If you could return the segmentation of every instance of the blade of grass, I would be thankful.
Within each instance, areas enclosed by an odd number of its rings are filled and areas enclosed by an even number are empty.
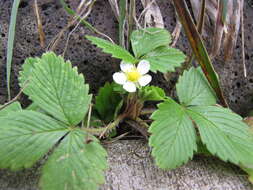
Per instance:
[[[7,53],[6,71],[7,83],[8,98],[9,102],[11,100],[10,87],[11,68],[12,62],[13,50],[15,34],[16,23],[16,19],[19,5],[20,4],[20,0],[14,0],[13,3],[11,13],[10,25],[9,26],[8,36]]]
[[[114,12],[114,14],[118,22],[119,22],[119,11],[118,0],[108,0],[109,3],[113,12]]]
[[[34,0],[34,11],[36,18],[37,21],[37,25],[39,36],[40,41],[40,45],[43,49],[45,46],[45,38],[46,38],[45,34],[43,30],[43,27],[41,19],[40,12],[37,0]]]
[[[175,47],[178,40],[179,39],[182,28],[182,26],[180,22],[177,17],[176,15],[176,25],[172,33],[173,43],[172,42],[171,47]]]
[[[211,57],[213,57],[217,56],[220,50],[221,45],[222,41],[222,38],[224,34],[224,27],[226,22],[227,10],[227,0],[220,0],[218,6],[218,11],[216,20],[215,29],[213,40],[213,45],[211,53]]]
[[[226,62],[232,59],[233,55],[233,51],[236,46],[238,36],[240,27],[241,11],[242,2],[241,0],[237,0],[235,1],[231,0],[227,2],[231,2],[232,6],[232,10],[229,19],[230,17],[230,19],[227,25],[228,31],[229,32],[225,33],[224,46],[224,54],[225,62]]]
[[[224,107],[228,107],[228,105],[223,95],[219,82],[218,77],[214,69],[209,56],[201,38],[200,34],[199,34],[191,16],[186,3],[184,0],[173,0],[174,5],[185,31],[187,37],[198,62],[200,65],[205,75],[211,86],[214,90],[221,103]]]
[[[201,5],[201,11],[199,15],[197,27],[198,32],[201,34],[202,34],[203,29],[205,21],[205,12],[206,4],[206,0],[202,0]]]
[[[205,14],[206,0],[202,0],[201,5],[201,10],[198,16],[197,29],[200,35],[202,35],[204,25],[205,21]],[[188,65],[192,65],[193,61],[194,61],[195,57],[193,53],[192,52],[189,60]]]
[[[90,30],[102,36],[103,36],[113,43],[115,42],[108,36],[100,31],[94,27],[87,21],[81,18],[75,11],[68,7],[68,6],[65,2],[64,0],[60,0],[60,2],[62,6],[67,13],[72,16],[76,16],[80,22]]]
[[[125,0],[120,0],[119,5],[120,12],[118,13],[120,14],[119,17],[119,43],[124,49],[125,47],[125,27],[126,21],[127,5],[127,1]]]
[[[242,44],[241,43],[242,49],[242,60],[244,75],[245,79],[247,76],[247,70],[245,62],[245,41],[244,26],[244,10],[243,12],[244,6],[244,0],[241,1],[242,4],[240,12],[241,11],[241,35],[242,40],[241,38]]]
[[[140,16],[143,15],[144,19],[144,28],[147,27],[153,27],[160,28],[164,28],[164,23],[162,14],[159,6],[158,5],[156,0],[141,0],[142,4],[144,9],[140,15]]]
[[[136,18],[136,0],[130,0],[129,10],[128,21],[128,28],[127,43],[127,50],[131,49],[130,48],[130,37],[133,30],[134,24],[134,18]]]

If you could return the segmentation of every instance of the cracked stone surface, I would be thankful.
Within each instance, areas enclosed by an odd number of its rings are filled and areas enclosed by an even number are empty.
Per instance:
[[[106,173],[106,184],[101,187],[100,190],[251,190],[253,187],[247,180],[245,173],[235,166],[222,162],[215,158],[201,156],[197,156],[191,161],[179,168],[171,171],[162,171],[155,166],[153,160],[150,156],[150,151],[145,142],[140,140],[134,140],[128,141],[124,140],[105,146],[109,154],[108,160],[110,164],[110,168]],[[37,186],[38,183],[42,162],[33,168],[18,172],[12,172],[5,170],[0,170],[0,190],[38,190]]]

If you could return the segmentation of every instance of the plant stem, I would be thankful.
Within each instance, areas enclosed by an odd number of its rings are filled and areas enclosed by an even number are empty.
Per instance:
[[[151,114],[157,110],[154,108],[145,108],[141,110],[140,115],[147,115]]]
[[[1,110],[13,103],[18,100],[18,99],[21,95],[24,90],[27,86],[28,85],[28,81],[25,81],[24,86],[23,87],[17,95],[11,100],[4,104],[5,105],[0,106],[0,110]]]
[[[85,129],[85,131],[94,135],[96,135],[100,137],[104,136],[108,131],[110,131],[118,126],[118,125],[125,117],[125,115],[123,114],[121,115],[119,115],[113,122],[109,124],[105,127],[97,128],[83,128],[84,131]]]
[[[148,127],[149,127],[142,119],[138,118],[135,120],[127,120],[126,123],[136,130],[140,132],[145,138],[146,139],[148,139],[149,135],[148,131]]]

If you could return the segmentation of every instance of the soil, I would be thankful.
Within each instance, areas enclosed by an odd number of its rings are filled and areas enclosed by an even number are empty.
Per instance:
[[[248,72],[247,79],[243,75],[243,68],[241,62],[241,37],[238,38],[238,44],[235,50],[233,60],[228,63],[224,63],[221,56],[214,60],[214,66],[221,80],[223,90],[231,108],[236,112],[245,116],[253,107],[253,70],[251,65],[253,58],[253,39],[252,37],[253,25],[252,21],[253,13],[252,1],[245,1],[245,10],[244,15],[246,65]],[[118,70],[119,65],[119,61],[102,52],[84,38],[86,34],[95,35],[86,28],[80,27],[72,34],[65,57],[65,59],[70,59],[74,66],[78,67],[79,71],[85,75],[86,80],[90,85],[91,93],[96,93],[99,87],[103,85],[106,81],[112,81],[112,73]],[[32,6],[34,1],[22,0],[18,12],[14,50],[12,67],[11,86],[12,98],[19,92],[17,77],[25,58],[32,56],[40,56],[47,49],[40,46],[35,15]],[[40,9],[43,27],[46,37],[46,47],[54,37],[67,24],[69,16],[57,1],[53,0],[38,0]],[[7,101],[6,76],[5,72],[6,68],[6,51],[8,32],[8,27],[10,18],[12,1],[8,0],[0,0],[0,36],[1,40],[0,49],[0,104]],[[87,20],[95,27],[109,36],[117,42],[117,22],[115,18],[108,2],[103,0],[97,0],[93,9]],[[173,7],[170,1],[158,1],[163,15],[164,15],[165,26],[171,33],[175,25],[175,15]],[[153,75],[154,79],[152,83],[168,90],[172,88],[177,78],[174,76],[170,82],[166,81],[161,73]],[[190,50],[189,46],[184,34],[181,34],[177,47],[189,54]],[[61,54],[65,46],[68,31],[61,40],[56,49],[56,53]],[[69,0],[68,3],[72,8],[76,8],[78,4],[79,0]],[[29,102],[25,96],[22,96],[21,101],[26,106]],[[141,11],[141,6],[139,5],[137,11]]]

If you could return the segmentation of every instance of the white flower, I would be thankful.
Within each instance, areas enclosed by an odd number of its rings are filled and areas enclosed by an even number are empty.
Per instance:
[[[141,86],[145,86],[151,82],[152,78],[151,76],[147,74],[149,72],[150,66],[149,62],[145,60],[141,60],[136,68],[134,64],[133,64],[122,62],[124,61],[121,62],[120,67],[122,72],[117,72],[113,74],[113,80],[117,83],[123,85],[123,87],[126,91],[131,92],[135,92],[137,87]]]

